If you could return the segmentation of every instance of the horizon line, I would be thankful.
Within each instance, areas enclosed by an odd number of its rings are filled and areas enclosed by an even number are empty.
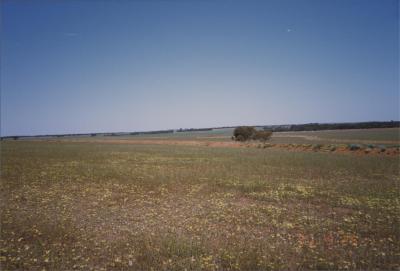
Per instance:
[[[129,131],[107,132],[95,132],[73,133],[64,133],[48,134],[14,135],[10,135],[0,136],[0,138],[25,137],[44,137],[65,136],[70,136],[89,135],[93,134],[97,135],[114,134],[119,134],[142,133],[158,132],[169,131],[177,131],[181,129],[183,130],[196,129],[194,130],[205,129],[220,129],[235,128],[241,126],[266,127],[292,126],[295,125],[320,124],[350,124],[359,123],[357,124],[366,123],[377,123],[398,122],[400,125],[400,119],[396,120],[376,121],[375,120],[369,121],[359,121],[337,122],[310,122],[302,123],[280,124],[253,125],[237,125],[229,126],[207,127],[201,127],[179,128],[175,128],[156,130]]]

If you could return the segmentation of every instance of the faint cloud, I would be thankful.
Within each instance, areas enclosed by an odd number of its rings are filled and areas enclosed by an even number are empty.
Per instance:
[[[63,32],[62,34],[67,37],[74,37],[78,35],[78,33],[74,32]]]
[[[288,28],[286,31],[289,33],[293,31],[292,29]]]

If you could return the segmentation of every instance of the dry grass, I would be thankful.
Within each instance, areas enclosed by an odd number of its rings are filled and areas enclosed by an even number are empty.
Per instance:
[[[395,269],[400,267],[400,199],[399,157],[346,155],[333,153],[293,152],[270,148],[212,148],[201,146],[192,146],[26,142],[2,142],[1,165],[1,270],[69,270],[73,269],[90,270],[185,270],[322,269]]]

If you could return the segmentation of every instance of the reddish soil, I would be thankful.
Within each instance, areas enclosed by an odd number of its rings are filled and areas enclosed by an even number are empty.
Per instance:
[[[284,149],[289,151],[312,152],[342,153],[347,153],[357,155],[371,155],[394,156],[400,156],[400,149],[397,147],[387,148],[383,151],[379,148],[352,150],[348,149],[346,145],[335,145],[335,149],[331,150],[329,145],[320,145],[317,149],[315,145],[297,144],[266,144],[266,146],[260,143],[253,142],[249,143],[244,143],[232,141],[222,142],[224,141],[211,141],[189,140],[177,140],[131,139],[127,140],[119,139],[111,139],[103,140],[99,139],[95,140],[93,139],[87,140],[81,139],[83,140],[65,140],[59,141],[49,140],[49,142],[71,142],[86,143],[119,144],[130,144],[153,145],[173,145],[196,146],[218,147],[241,148],[247,147],[265,149],[273,148],[274,149]]]

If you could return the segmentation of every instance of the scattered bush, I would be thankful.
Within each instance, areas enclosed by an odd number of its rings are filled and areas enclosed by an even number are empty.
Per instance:
[[[273,144],[265,143],[264,142],[263,148],[267,148],[275,146]]]
[[[272,131],[256,131],[253,137],[254,140],[259,140],[263,142],[265,142],[270,139],[272,135]]]
[[[317,144],[312,146],[314,147],[312,149],[315,151],[319,150],[323,147],[322,146],[321,144]]]
[[[265,130],[263,131],[257,131],[254,127],[250,126],[242,126],[235,128],[233,134],[232,139],[238,141],[258,140],[264,142],[265,142],[270,139],[272,135],[272,131]]]
[[[382,145],[378,146],[378,148],[379,148],[381,152],[385,152],[386,150],[386,146]]]
[[[357,144],[349,144],[348,147],[349,150],[353,151],[361,149],[361,146]]]

